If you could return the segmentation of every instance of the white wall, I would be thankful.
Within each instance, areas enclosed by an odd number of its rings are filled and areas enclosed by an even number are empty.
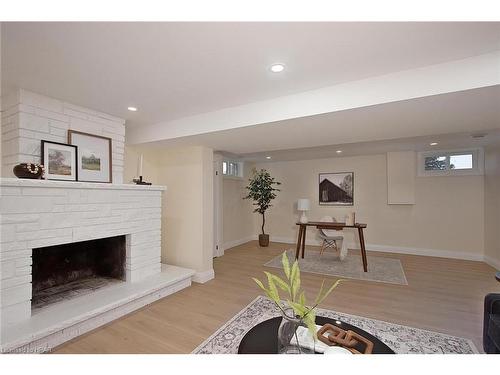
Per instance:
[[[12,170],[13,166],[21,162],[40,163],[41,145],[41,140],[55,141],[61,143],[68,143],[68,129],[112,138],[112,157],[113,183],[122,184],[123,178],[125,127],[125,120],[104,113],[74,105],[63,101],[38,94],[22,89],[18,89],[2,97],[2,177],[14,177]]]
[[[214,277],[212,260],[213,254],[213,150],[203,147],[190,147],[170,149],[149,149],[145,147],[131,147],[127,146],[125,154],[125,180],[131,180],[137,173],[137,162],[139,154],[143,153],[143,172],[145,180],[168,187],[163,195],[162,212],[162,262],[174,265],[193,269],[197,272],[192,281],[204,282]]]
[[[138,147],[126,146],[124,152],[124,163],[125,165],[123,179],[124,183],[133,183],[134,178],[138,177],[138,167],[140,155],[143,155],[143,179],[144,181],[153,183],[153,185],[159,185],[159,179],[158,175],[159,171],[158,162],[148,149],[143,147],[137,146]]]
[[[388,200],[388,204],[415,204],[415,183],[416,175],[415,171],[417,166],[416,161],[416,151],[405,151],[401,152],[387,152],[387,170]]]
[[[485,149],[485,237],[485,258],[487,262],[498,270],[500,270],[500,145]]]
[[[296,199],[308,197],[311,201],[311,211],[307,214],[310,220],[320,219],[323,215],[331,215],[343,221],[345,214],[350,211],[356,211],[356,221],[367,223],[365,238],[368,249],[404,252],[482,260],[484,249],[484,176],[430,177],[416,177],[415,205],[387,205],[387,175],[386,154],[286,162],[267,162],[256,165],[257,168],[265,168],[282,184],[280,193],[268,215],[266,226],[272,240],[291,242],[296,241],[297,229],[295,224],[298,214],[295,209]],[[324,172],[354,171],[354,207],[318,206],[318,174]],[[345,230],[344,235],[349,243],[358,243],[353,231]],[[309,228],[308,239],[315,240],[315,230]],[[258,233],[259,221],[255,220],[254,233]]]
[[[200,269],[196,268],[197,272],[192,281],[201,282],[208,281],[214,277],[213,265],[214,243],[213,211],[214,207],[213,181],[214,173],[213,150],[205,147],[196,147],[194,151],[199,155],[201,167],[201,181],[197,188],[201,191],[202,207],[202,224],[201,255]]]
[[[247,193],[246,186],[253,167],[252,163],[244,163],[244,169],[243,178],[223,177],[223,248],[228,249],[232,247],[248,241],[254,239],[254,217],[252,201],[243,199]]]

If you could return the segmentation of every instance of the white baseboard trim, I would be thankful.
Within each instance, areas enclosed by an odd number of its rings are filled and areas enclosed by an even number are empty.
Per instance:
[[[366,250],[369,251],[393,253],[413,255],[439,257],[466,260],[481,261],[485,261],[483,254],[473,254],[457,251],[435,249],[415,248],[396,246],[371,244],[367,243],[366,246]],[[296,244],[297,239],[288,238],[276,236],[271,236],[269,241],[290,244]],[[313,246],[320,246],[322,241],[315,239],[306,239],[306,245]],[[346,247],[353,249],[359,249],[359,244],[355,243],[346,243]]]
[[[192,280],[194,282],[203,284],[204,283],[215,278],[215,274],[213,269],[210,270],[201,272],[197,272],[193,275]]]
[[[371,244],[367,243],[366,246],[367,251],[382,252],[402,254],[448,258],[464,260],[483,261],[500,270],[500,261],[494,259],[483,255],[484,254],[473,254],[464,252],[438,249],[433,249],[419,248],[396,246]],[[224,243],[224,251],[250,241],[259,239],[257,234],[246,238],[235,241]],[[289,244],[295,244],[298,239],[278,236],[270,236],[270,241],[275,242]],[[306,238],[306,245],[311,246],[321,246],[321,241],[315,238]],[[358,249],[360,248],[358,243],[346,243],[347,248]]]
[[[244,238],[232,241],[229,241],[222,244],[222,250],[225,251],[232,248],[251,241],[255,240],[257,237],[256,235],[252,235]]]
[[[489,256],[484,255],[484,261],[491,266],[497,270],[497,271],[500,270],[500,259],[495,259]]]
[[[270,241],[273,242],[283,243],[290,244],[296,244],[297,242],[297,238],[289,238],[277,236],[270,236]],[[319,246],[321,245],[321,241],[314,239],[310,239],[306,238],[306,245],[311,246]],[[258,234],[254,237],[258,239]]]
[[[379,245],[371,244],[367,244],[365,248],[369,251],[395,253],[413,255],[448,258],[455,259],[465,260],[480,261],[484,261],[484,257],[483,254],[474,254],[457,251],[444,250],[438,249],[412,248],[396,246]],[[355,248],[359,249],[359,245],[353,244],[348,244],[348,248]]]

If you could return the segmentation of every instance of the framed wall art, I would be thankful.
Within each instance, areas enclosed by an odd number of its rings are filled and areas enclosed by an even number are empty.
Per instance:
[[[319,204],[324,205],[353,206],[354,186],[354,172],[343,172],[341,173],[319,173]]]
[[[73,145],[43,140],[41,142],[41,161],[45,168],[45,179],[54,180],[77,181],[78,177],[77,160],[77,147]]]
[[[78,181],[93,182],[112,183],[112,142],[111,138],[90,134],[72,130],[68,130],[68,142],[78,147],[77,163],[78,175]]]

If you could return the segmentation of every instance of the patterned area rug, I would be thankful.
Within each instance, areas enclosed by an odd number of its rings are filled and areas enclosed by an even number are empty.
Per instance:
[[[305,272],[338,277],[363,280],[389,283],[393,284],[408,285],[402,265],[399,259],[380,257],[368,257],[368,272],[363,271],[361,255],[349,252],[344,260],[340,261],[336,255],[331,251],[326,250],[320,257],[319,251],[307,250],[304,259],[299,258],[299,263],[301,272]],[[269,267],[282,268],[281,261],[281,254],[263,265]],[[286,254],[292,263],[295,258],[295,249],[289,249]]]
[[[341,313],[323,309],[317,309],[317,315],[343,321],[349,324],[357,326],[375,336],[399,354],[430,353],[446,354],[450,353],[459,354],[468,354],[479,353],[471,340],[435,332],[376,320],[358,316]],[[192,353],[199,354],[236,354],[241,340],[246,333],[254,326],[262,321],[281,315],[272,301],[263,296],[259,296],[194,350]]]

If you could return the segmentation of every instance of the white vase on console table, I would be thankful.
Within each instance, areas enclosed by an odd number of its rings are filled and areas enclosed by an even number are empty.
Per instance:
[[[355,225],[355,212],[349,212],[345,217],[345,224],[351,226]]]

